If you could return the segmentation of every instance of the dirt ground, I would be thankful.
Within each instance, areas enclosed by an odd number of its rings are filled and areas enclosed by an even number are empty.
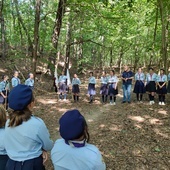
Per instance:
[[[69,109],[77,108],[85,117],[88,123],[91,140],[89,141],[99,148],[103,156],[108,170],[170,170],[170,99],[170,95],[167,95],[167,102],[166,106],[159,106],[156,98],[156,104],[150,106],[148,103],[148,97],[146,93],[144,96],[144,103],[139,103],[135,101],[135,95],[132,93],[132,103],[121,104],[122,96],[121,87],[117,99],[116,106],[108,104],[104,105],[100,103],[100,94],[96,96],[93,104],[89,104],[88,100],[86,84],[82,84],[81,89],[80,102],[75,104],[71,98],[71,92],[68,96],[69,100],[67,102],[63,102],[58,101],[58,95],[54,92],[48,92],[42,91],[36,92],[36,105],[34,109],[34,114],[42,118],[45,122],[54,141],[59,138],[60,138],[58,130],[59,126],[58,121],[61,115],[62,114]],[[46,170],[53,170],[49,155],[49,159],[46,165]],[[97,87],[97,92],[99,93],[99,87]]]

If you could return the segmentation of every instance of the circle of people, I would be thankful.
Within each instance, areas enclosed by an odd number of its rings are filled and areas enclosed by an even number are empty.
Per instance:
[[[142,68],[138,68],[138,70],[136,74],[133,73],[128,66],[125,66],[123,72],[121,76],[123,93],[123,98],[122,103],[127,103],[125,102],[131,103],[131,97],[132,81],[134,78],[135,82],[135,83],[133,92],[136,93],[136,97],[137,101],[142,102],[143,98],[143,94],[147,92],[148,94],[149,100],[149,104],[151,105],[155,103],[155,99],[154,97],[156,93],[158,94],[159,98],[159,105],[165,105],[165,95],[170,92],[170,72],[167,77],[164,69],[160,69],[160,73],[159,75],[155,73],[153,68],[149,68],[149,72],[145,75],[142,70]],[[110,70],[110,75],[108,77],[105,71],[102,72],[102,76],[100,80],[101,84],[100,90],[101,98],[102,103],[106,103],[108,99],[108,95],[109,96],[109,100],[111,105],[116,105],[116,97],[118,93],[118,78],[116,75],[114,70]],[[67,76],[64,75],[63,71],[62,74],[59,78],[59,84],[58,82],[59,90],[59,100],[63,100],[62,99],[66,100],[67,92]],[[93,77],[93,72],[90,72],[90,76],[88,80],[88,93],[90,97],[90,99],[89,103],[93,102],[94,95],[96,95],[95,84],[96,84],[96,80],[94,76]],[[79,95],[80,91],[79,86],[81,83],[80,79],[78,78],[76,74],[74,74],[74,78],[72,80],[72,88],[73,98],[75,102],[80,100],[79,99]],[[168,81],[168,85],[167,87],[167,83]]]
[[[0,108],[0,170],[45,170],[45,162],[47,161],[48,157],[47,151],[51,151],[51,159],[55,170],[106,170],[106,166],[102,158],[102,156],[99,150],[96,146],[89,143],[90,136],[87,123],[84,117],[79,111],[75,109],[66,111],[59,119],[59,131],[61,138],[57,139],[55,143],[50,139],[50,135],[46,126],[43,120],[33,115],[32,109],[35,104],[35,99],[33,93],[32,86],[21,84],[17,77],[18,73],[15,73],[15,82],[12,78],[12,83],[17,82],[18,84],[14,87],[13,87],[8,96],[8,105],[10,109],[7,117],[6,109],[1,103]],[[9,77],[5,76],[4,77],[3,81],[7,81]],[[7,94],[3,94],[3,98],[6,99]],[[6,85],[5,90],[5,91],[9,90]]]
[[[12,84],[19,83],[13,87],[9,94],[8,99],[9,106],[11,110],[7,120],[6,111],[2,104],[0,107],[0,170],[44,170],[45,166],[44,165],[47,159],[47,151],[51,151],[51,158],[55,170],[105,170],[106,166],[103,160],[100,152],[97,147],[89,143],[90,136],[89,135],[88,126],[84,117],[77,109],[67,111],[59,118],[59,132],[62,139],[57,139],[55,143],[50,139],[50,135],[46,126],[43,120],[33,115],[32,108],[34,107],[35,101],[33,93],[33,86],[20,84],[18,77],[18,73],[15,72],[12,80]],[[167,91],[166,85],[167,79],[163,69],[160,70],[160,75],[156,75],[151,67],[149,73],[145,76],[140,67],[135,75],[135,83],[134,92],[136,93],[138,101],[142,101],[142,96],[145,91],[149,92],[150,105],[154,103],[154,95],[156,91],[159,95],[159,104],[164,105],[165,103],[165,95]],[[102,102],[106,102],[108,94],[110,97],[110,102],[116,102],[116,96],[118,93],[117,82],[118,84],[118,79],[113,69],[107,78],[105,71],[102,75],[100,93],[102,96]],[[134,75],[126,65],[121,78],[123,82],[122,86],[124,95],[122,103],[129,102],[129,104],[131,99],[130,94],[131,88]],[[93,97],[96,93],[95,88],[96,80],[91,71],[90,75],[88,88],[88,92],[90,96],[90,103],[93,102]],[[76,74],[74,76],[72,84],[73,86],[72,91],[75,96],[76,101],[78,98],[80,82]],[[62,95],[66,93],[66,80],[60,81],[64,74],[60,78],[59,83],[60,97],[62,100]],[[6,85],[1,91],[1,97],[6,98],[3,92],[9,90]],[[8,78],[5,75],[3,81],[7,82]],[[0,85],[2,88],[2,81]]]

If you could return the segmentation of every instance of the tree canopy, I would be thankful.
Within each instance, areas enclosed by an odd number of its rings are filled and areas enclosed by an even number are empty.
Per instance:
[[[169,29],[170,15],[170,5],[168,1],[160,0],[61,0],[57,1],[39,0],[1,0],[0,9],[1,34],[0,53],[2,58],[30,58],[32,65],[32,70],[36,72],[36,65],[37,61],[45,62],[51,64],[52,59],[54,65],[63,58],[65,63],[65,67],[69,67],[69,63],[80,71],[86,67],[99,68],[103,69],[106,67],[120,67],[124,64],[128,64],[135,68],[139,66],[144,66],[148,67],[154,65],[168,69],[169,65],[169,47],[170,33]]]

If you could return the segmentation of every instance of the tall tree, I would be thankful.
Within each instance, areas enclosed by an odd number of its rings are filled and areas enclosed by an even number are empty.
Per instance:
[[[53,31],[52,40],[53,46],[56,50],[58,46],[58,44],[60,32],[62,25],[62,21],[65,11],[66,4],[67,0],[59,0],[57,11],[56,16],[54,27]]]
[[[39,26],[40,20],[41,4],[41,0],[36,0],[35,9],[36,9],[35,14],[34,29],[34,36],[33,45],[32,60],[32,69],[34,74],[36,74],[36,69],[38,54],[37,55],[38,51],[39,37]]]
[[[5,29],[5,24],[3,12],[4,4],[4,0],[1,0],[0,3],[0,18],[1,32],[1,39],[2,53],[2,57],[5,58],[6,52],[6,44]]]

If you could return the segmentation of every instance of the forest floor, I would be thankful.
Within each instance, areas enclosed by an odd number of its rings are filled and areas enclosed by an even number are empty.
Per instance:
[[[144,95],[144,103],[139,103],[135,101],[135,95],[132,93],[132,103],[121,104],[122,98],[121,86],[118,94],[116,106],[108,104],[100,104],[100,96],[97,95],[93,104],[88,104],[87,88],[87,84],[82,84],[81,89],[80,102],[75,104],[71,98],[71,94],[68,95],[69,100],[65,102],[58,101],[58,95],[54,92],[50,92],[40,91],[36,93],[36,105],[34,109],[34,114],[42,118],[45,122],[54,141],[59,138],[59,127],[58,120],[63,113],[69,109],[78,109],[85,117],[89,126],[89,130],[91,139],[90,142],[99,148],[103,156],[108,170],[170,170],[170,101],[170,96],[167,94],[167,102],[166,106],[159,106],[156,97],[156,102],[153,106],[148,105],[147,94]],[[53,170],[53,168],[49,157],[46,167],[47,170]],[[97,92],[99,93],[99,87],[97,87]]]

